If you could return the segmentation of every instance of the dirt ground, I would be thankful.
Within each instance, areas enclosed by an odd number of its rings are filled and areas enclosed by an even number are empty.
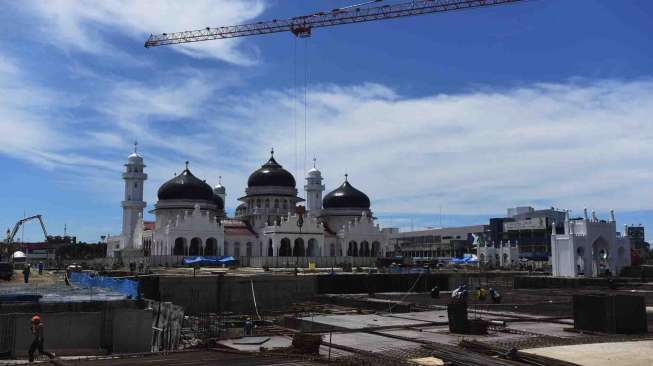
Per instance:
[[[31,273],[29,277],[29,286],[39,286],[55,284],[64,282],[63,275],[64,277],[64,271],[49,271],[45,270],[41,275],[38,274],[38,270],[32,269]],[[15,274],[10,281],[4,281],[0,280],[0,284],[9,284],[16,285],[23,284],[24,280],[22,270],[14,270]]]

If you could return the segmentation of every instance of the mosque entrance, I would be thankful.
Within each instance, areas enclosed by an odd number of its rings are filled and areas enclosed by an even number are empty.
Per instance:
[[[290,239],[284,237],[281,241],[278,256],[292,256],[292,251]]]
[[[175,239],[175,242],[172,255],[176,255],[180,256],[181,255],[185,255],[186,247],[186,242],[185,238],[179,238]]]
[[[308,240],[308,245],[307,256],[313,257],[318,256],[320,255],[319,250],[317,243],[317,239],[312,238]]]
[[[606,274],[607,271],[609,271],[609,244],[603,237],[599,237],[592,245],[592,266],[593,276],[598,276]]]
[[[378,241],[374,241],[372,244],[372,250],[371,255],[374,257],[379,257],[381,253],[380,248],[380,244]]]
[[[197,256],[201,255],[201,247],[202,243],[200,238],[194,238],[192,239],[191,240],[190,247],[188,253],[188,255],[193,256]]]
[[[350,241],[348,245],[347,255],[350,256],[358,256],[358,246],[356,242],[354,241]]]
[[[367,241],[363,241],[360,243],[359,256],[365,257],[369,257],[370,255],[370,249],[369,244]]]
[[[301,257],[305,256],[305,248],[304,241],[302,238],[299,238],[295,239],[293,251],[293,256],[297,257]]]
[[[214,238],[208,238],[205,245],[204,255],[209,256],[216,256],[217,254],[217,240]]]

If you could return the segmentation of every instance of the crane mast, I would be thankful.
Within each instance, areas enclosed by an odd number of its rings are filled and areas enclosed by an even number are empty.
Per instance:
[[[285,19],[259,22],[249,24],[185,31],[155,35],[150,35],[144,46],[147,48],[165,45],[187,43],[274,33],[285,32],[290,32],[298,37],[310,37],[312,29],[316,28],[389,19],[458,10],[469,9],[516,2],[522,0],[416,0],[412,1],[390,5],[364,7],[358,6],[352,6]],[[369,3],[378,2],[381,0],[374,0]]]

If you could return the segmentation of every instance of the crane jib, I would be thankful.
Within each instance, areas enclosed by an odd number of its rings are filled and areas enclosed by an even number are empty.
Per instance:
[[[284,32],[290,32],[299,37],[310,37],[312,28],[326,27],[347,24],[389,19],[434,13],[475,8],[512,3],[523,0],[423,0],[384,6],[364,7],[349,7],[336,9],[326,12],[321,12],[287,19],[267,21],[241,25],[221,27],[171,33],[165,33],[157,35],[150,35],[144,46],[147,48],[164,45],[196,42],[212,40]]]

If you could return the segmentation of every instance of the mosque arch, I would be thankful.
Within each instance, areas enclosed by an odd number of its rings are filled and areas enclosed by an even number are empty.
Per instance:
[[[584,260],[585,251],[584,247],[580,246],[576,249],[576,262],[575,262],[577,269],[577,274],[579,274],[584,273],[585,265],[585,258]]]
[[[381,254],[381,247],[379,242],[378,241],[374,241],[372,244],[371,251],[371,256],[375,257],[379,257]]]
[[[605,271],[609,269],[609,259],[610,255],[609,250],[609,244],[603,237],[599,236],[592,244],[592,270],[594,276],[598,276],[601,274],[605,273]]]
[[[479,257],[479,259],[481,263],[485,263],[485,254],[481,253]]]
[[[359,256],[365,257],[369,257],[370,255],[370,247],[368,241],[363,240],[360,244],[359,252]]]
[[[228,241],[225,241],[224,244],[224,255],[227,256],[234,254],[231,251],[230,245]]]
[[[264,202],[265,208],[270,208],[270,199],[268,198],[266,198]]]
[[[186,239],[182,237],[179,237],[175,239],[172,255],[185,255],[186,253]]]
[[[307,248],[307,256],[313,257],[318,256],[320,255],[317,240],[314,238],[310,238],[307,243],[308,243]]]
[[[330,256],[335,257],[336,255],[336,247],[335,243],[332,242],[330,245]]]
[[[251,257],[253,254],[253,244],[251,242],[247,242],[246,245],[246,256]]]
[[[268,256],[273,256],[274,254],[273,242],[271,238],[269,240],[267,254],[268,252]]]
[[[281,239],[279,251],[278,256],[292,256],[292,252],[291,243],[290,239],[286,238],[282,238],[284,239]]]
[[[509,264],[509,257],[507,253],[504,253],[503,256],[503,261],[502,265],[504,266],[508,266]]]
[[[217,241],[215,238],[211,237],[207,239],[205,244],[204,255],[209,256],[216,256],[217,254]]]
[[[201,255],[202,240],[200,238],[196,237],[191,239],[190,246],[188,251],[188,255],[193,256],[197,256]]]
[[[274,208],[277,209],[279,208],[279,201],[278,199],[274,199]]]
[[[233,255],[234,257],[238,257],[241,256],[240,249],[240,244],[239,242],[235,242],[233,245]]]
[[[357,242],[352,240],[348,244],[347,256],[358,256],[358,246]]]
[[[301,238],[296,238],[294,242],[293,251],[292,255],[296,257],[302,257],[306,255],[305,244],[303,239]]]

